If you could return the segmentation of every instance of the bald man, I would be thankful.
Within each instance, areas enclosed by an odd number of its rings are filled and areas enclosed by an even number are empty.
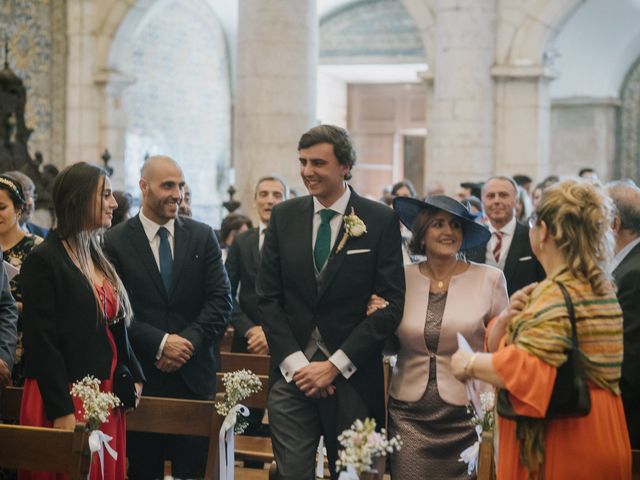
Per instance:
[[[210,226],[176,214],[184,196],[185,181],[182,170],[174,160],[165,156],[149,157],[142,169],[139,184],[142,194],[142,207],[138,215],[107,232],[105,249],[117,270],[129,294],[134,313],[134,320],[129,329],[131,342],[146,375],[144,395],[207,400],[214,398],[216,373],[219,365],[219,342],[224,334],[232,308],[229,282],[222,262],[220,247]],[[173,476],[179,478],[203,478],[206,461],[207,443],[202,439],[137,433],[128,436],[127,453],[130,461],[129,478],[140,480],[163,478],[164,459],[171,460]]]

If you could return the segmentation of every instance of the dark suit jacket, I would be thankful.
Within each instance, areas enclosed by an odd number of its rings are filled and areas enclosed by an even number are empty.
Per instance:
[[[178,217],[175,221],[174,259],[172,289],[167,293],[139,216],[136,216],[106,232],[105,249],[115,266],[129,294],[134,314],[134,318],[129,330],[132,343],[147,376],[147,391],[155,392],[163,382],[163,373],[155,367],[156,355],[165,333],[176,333],[189,340],[195,348],[195,353],[185,365],[178,370],[186,385],[195,395],[210,397],[215,391],[215,374],[219,365],[218,343],[224,334],[231,309],[231,302],[228,278],[221,260],[220,250],[212,229],[204,224],[185,217]]]
[[[628,254],[612,273],[618,288],[617,295],[623,312],[624,322],[624,354],[621,383],[622,394],[626,409],[633,405],[637,416],[640,412],[640,244],[637,244]]]
[[[544,270],[533,253],[529,239],[529,227],[516,222],[516,227],[512,241],[509,248],[503,272],[506,278],[508,294],[510,296],[516,291],[532,283],[543,280],[546,276]],[[479,263],[486,263],[486,244],[483,245],[466,253],[467,259]]]
[[[256,325],[260,325],[258,307],[258,298],[254,288],[260,263],[259,240],[259,228],[253,228],[237,236],[229,249],[228,255],[225,264],[229,278],[234,306],[231,322],[234,328],[234,337],[232,347],[232,351],[247,352],[245,335],[248,330]]]
[[[299,197],[274,206],[262,250],[262,260],[257,283],[259,310],[269,345],[271,357],[271,382],[280,377],[279,365],[288,355],[305,349],[313,330],[317,327],[330,353],[341,348],[358,370],[348,379],[381,423],[384,418],[383,382],[381,353],[385,341],[397,328],[403,313],[405,284],[402,260],[399,220],[395,212],[384,205],[362,198],[352,191],[346,212],[352,211],[366,223],[367,233],[359,237],[350,238],[340,252],[335,251],[345,230],[341,228],[322,275],[322,281],[317,282],[314,268],[312,242],[313,201],[311,196]],[[366,318],[366,305],[373,292],[389,301],[389,306]]]
[[[21,269],[21,280],[23,296],[23,330],[25,350],[25,377],[36,379],[43,399],[46,415],[50,420],[72,413],[74,409],[69,389],[70,384],[90,374],[99,379],[109,378],[113,355],[101,315],[90,286],[85,278],[66,253],[56,231],[52,230],[45,241],[33,249],[26,258]],[[118,360],[128,366],[136,381],[144,381],[144,375],[128,341],[124,322],[119,322],[111,326],[118,351]]]

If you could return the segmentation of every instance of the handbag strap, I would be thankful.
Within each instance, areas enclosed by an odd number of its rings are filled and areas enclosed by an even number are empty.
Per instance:
[[[576,322],[575,314],[574,305],[570,296],[565,286],[559,281],[555,281],[562,293],[564,297],[568,312],[572,330],[572,339],[574,348],[578,348],[578,340]]]

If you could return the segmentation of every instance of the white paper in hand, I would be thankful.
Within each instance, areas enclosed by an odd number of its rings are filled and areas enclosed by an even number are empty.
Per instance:
[[[465,383],[468,398],[478,416],[482,416],[482,405],[480,397],[480,393],[482,393],[486,390],[484,382],[482,382],[476,379],[468,379]],[[463,335],[458,332],[457,337],[458,345],[459,349],[465,352],[473,353],[473,350]]]

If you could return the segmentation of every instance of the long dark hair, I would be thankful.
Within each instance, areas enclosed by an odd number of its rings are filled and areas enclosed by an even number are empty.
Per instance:
[[[80,162],[65,168],[56,178],[53,189],[53,198],[55,211],[57,218],[57,232],[60,239],[66,241],[76,256],[81,272],[91,287],[99,312],[101,312],[100,303],[97,291],[93,284],[90,268],[91,263],[102,272],[114,289],[119,301],[120,311],[124,314],[125,320],[129,323],[131,316],[131,306],[125,289],[113,266],[107,259],[102,250],[100,243],[100,236],[104,229],[96,222],[96,193],[99,188],[104,192],[104,186],[107,175],[106,171],[99,167],[85,162]],[[105,197],[100,194],[100,212]]]

